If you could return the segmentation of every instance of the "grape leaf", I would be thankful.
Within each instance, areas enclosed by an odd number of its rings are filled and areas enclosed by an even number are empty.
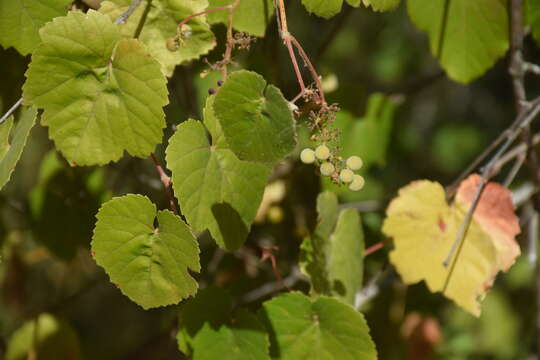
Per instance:
[[[274,11],[273,0],[251,0],[249,1],[241,1],[237,8],[234,10],[233,23],[233,28],[237,30],[237,31],[246,32],[252,35],[263,37]],[[211,24],[220,23],[228,24],[229,10],[208,13],[208,20]],[[231,4],[235,0],[210,0],[210,8],[215,8]]]
[[[87,14],[72,12],[65,17],[55,19],[40,31],[42,43],[32,56],[32,61],[26,74],[27,80],[23,88],[25,101],[45,109],[41,122],[49,128],[49,136],[54,140],[57,147],[69,161],[81,165],[103,164],[118,160],[126,149],[132,156],[147,157],[161,141],[165,125],[163,107],[168,103],[166,82],[157,62],[145,52],[144,47],[136,40],[121,40],[118,28],[104,15],[91,10]]]
[[[145,309],[175,304],[182,299],[194,294],[197,290],[197,283],[189,274],[188,270],[200,272],[198,245],[188,226],[178,217],[167,210],[156,211],[156,207],[147,197],[130,194],[125,196],[114,198],[103,205],[97,215],[97,221],[92,241],[92,248],[96,262],[108,273],[112,282],[116,284],[123,293]],[[157,221],[157,227],[153,226]]]
[[[260,316],[270,332],[271,347],[270,352],[272,357],[284,360],[309,359],[328,360],[338,359],[343,360],[374,360],[377,356],[374,344],[369,334],[369,329],[363,316],[348,305],[334,299],[323,296],[313,300],[300,293],[287,293],[264,303]]]
[[[0,45],[6,48],[13,46],[21,55],[26,55],[30,53],[37,47],[40,42],[38,31],[43,25],[51,20],[55,17],[61,16],[66,14],[68,10],[68,6],[73,0],[0,0]]]
[[[334,16],[340,12],[343,4],[343,0],[302,0],[302,3],[308,12],[313,13],[318,16],[328,19]],[[360,4],[360,0],[346,0],[348,4],[354,7],[358,7]]]
[[[383,232],[394,240],[394,249],[390,254],[390,259],[406,284],[411,284],[424,280],[432,293],[442,291],[449,274],[449,268],[443,265],[456,238],[456,234],[475,195],[480,179],[479,175],[472,175],[460,184],[455,201],[451,206],[446,203],[444,188],[440,184],[425,180],[413,182],[399,191],[399,196],[390,203],[383,226]],[[444,295],[472,314],[480,316],[480,301],[491,286],[498,272],[508,270],[520,253],[520,249],[514,238],[520,232],[518,219],[515,214],[510,191],[495,183],[489,183],[484,191],[459,255]]]
[[[408,0],[408,8],[409,16],[419,29],[428,33],[430,40],[430,46],[432,54],[437,57],[450,78],[462,83],[467,83],[480,76],[491,67],[507,51],[509,44],[509,23],[505,0],[455,0],[451,1],[445,0]]]
[[[375,11],[386,11],[395,9],[400,3],[400,0],[362,0],[363,4],[367,7],[371,6]]]
[[[269,360],[268,350],[269,342],[265,329],[255,316],[246,310],[240,309],[233,313],[233,300],[226,290],[215,287],[209,287],[199,292],[196,297],[187,301],[181,312],[179,321],[181,325],[177,338],[180,350],[189,355],[195,360],[215,359],[234,360]]]
[[[224,325],[214,329],[206,324],[197,335],[193,343],[194,353],[193,360],[211,360],[215,359],[232,360],[270,360],[268,353],[269,344],[268,335],[256,316],[244,309],[240,309],[235,313],[234,320],[230,325]]]
[[[355,296],[362,286],[364,240],[359,215],[354,209],[348,209],[338,212],[338,204],[336,194],[325,192],[320,194],[317,200],[317,207],[319,214],[318,224],[313,235],[304,239],[301,247],[300,264],[303,272],[310,277],[313,291],[318,294],[331,295],[340,299],[352,305],[354,304]]]
[[[196,336],[206,324],[215,329],[229,320],[233,307],[233,300],[227,291],[219,287],[211,286],[199,291],[196,296],[186,301],[183,305],[179,317],[180,328],[177,337],[178,344],[180,350],[187,354],[191,354],[193,350],[192,342]]]
[[[253,72],[243,70],[232,73],[216,95],[214,103],[214,112],[220,123],[227,142],[234,153],[242,160],[265,162],[271,163],[280,160],[294,149],[296,142],[294,119],[287,102],[277,87],[267,84],[263,77]]]
[[[42,313],[34,320],[27,322],[12,335],[8,344],[5,360],[26,360],[30,357],[28,354],[31,349],[35,349],[35,353],[39,353],[39,360],[77,360],[82,358],[79,339],[77,334],[69,324],[47,313]],[[34,337],[36,338],[35,347],[33,347],[34,341]]]
[[[343,0],[302,0],[302,3],[308,12],[313,13],[321,17],[328,19],[334,16],[340,12],[343,4]]]
[[[179,200],[184,215],[194,231],[202,231],[208,229],[220,247],[234,251],[243,245],[260,203],[269,174],[270,169],[262,164],[239,160],[227,146],[218,123],[212,111],[212,102],[214,98],[210,96],[205,111],[205,124],[209,130],[212,138],[210,143],[204,125],[194,120],[189,120],[181,124],[170,140],[166,153],[167,166],[172,172],[172,180],[175,193]]]
[[[536,0],[526,0],[526,9],[527,21],[531,28],[533,37],[539,45],[540,43],[540,2]]]
[[[208,0],[154,0],[146,19],[145,24],[139,37],[140,41],[146,45],[148,52],[160,62],[162,71],[168,77],[172,76],[175,66],[196,59],[212,50],[216,44],[215,38],[204,16],[199,16],[193,19],[188,23],[191,33],[189,37],[183,39],[183,43],[178,50],[172,51],[167,48],[167,41],[177,35],[177,26],[180,21],[191,15],[205,10],[208,5]],[[113,21],[127,10],[132,0],[109,0],[102,3],[99,11],[108,15]],[[123,37],[132,38],[143,15],[145,6],[139,6],[123,26],[121,24],[121,33]]]
[[[13,119],[12,115],[4,123],[0,124],[0,190],[4,187],[9,180],[24,149],[29,134],[35,123],[37,111],[35,108],[31,108],[23,107],[21,111],[20,119],[17,124],[16,128],[12,131]],[[8,140],[11,136],[11,142]]]

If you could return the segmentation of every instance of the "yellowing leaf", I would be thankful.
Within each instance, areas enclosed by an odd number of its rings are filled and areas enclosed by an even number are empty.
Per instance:
[[[387,217],[383,226],[383,232],[394,240],[394,249],[390,254],[390,259],[406,284],[411,284],[424,280],[431,292],[443,292],[450,268],[443,265],[456,238],[457,233],[474,197],[481,178],[477,175],[472,175],[461,183],[456,196],[456,200],[451,206],[446,202],[444,189],[439,183],[423,180],[413,182],[399,191],[399,196],[392,201],[387,210]],[[520,231],[509,191],[497,183],[489,183],[485,189],[475,213],[444,294],[466,310],[479,317],[480,312],[480,302],[492,284],[498,272],[508,270],[520,253],[520,249],[514,238]]]

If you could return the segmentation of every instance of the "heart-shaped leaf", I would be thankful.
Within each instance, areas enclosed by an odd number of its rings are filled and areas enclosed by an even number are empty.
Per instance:
[[[178,303],[182,299],[194,294],[197,290],[197,283],[191,276],[188,270],[200,272],[198,245],[188,226],[179,218],[168,210],[156,211],[156,207],[144,196],[131,194],[121,197],[114,198],[103,205],[97,215],[97,221],[92,242],[92,248],[96,262],[105,269],[111,280],[128,297],[146,309]]]
[[[216,95],[213,108],[215,114],[219,121],[227,142],[233,152],[242,160],[247,160],[271,163],[280,160],[294,149],[296,142],[293,116],[287,102],[277,87],[267,84],[263,77],[253,72],[243,70],[232,73]]]
[[[227,250],[235,250],[243,245],[260,204],[270,169],[262,164],[239,160],[229,148],[212,111],[213,98],[209,98],[205,113],[205,124],[210,132],[212,139],[208,139],[207,131],[201,122],[189,120],[178,126],[176,133],[171,137],[166,153],[167,164],[172,173],[174,191],[179,200],[184,215],[194,231],[202,231],[208,229],[218,244]]]
[[[134,156],[147,157],[161,141],[165,125],[163,107],[168,103],[166,82],[158,63],[146,53],[143,45],[138,40],[121,40],[119,29],[105,15],[90,10],[87,14],[72,12],[49,23],[40,32],[42,43],[32,56],[32,61],[26,74],[27,80],[23,88],[25,100],[45,110],[41,122],[49,128],[49,136],[54,140],[57,147],[70,162],[82,165],[103,164],[120,159],[125,149]]]
[[[271,335],[271,357],[286,360],[309,359],[331,360],[335,359],[346,360],[374,360],[378,357],[374,345],[369,334],[369,329],[363,316],[348,305],[335,299],[323,296],[313,300],[300,293],[288,293],[273,299],[263,305],[260,315]]]

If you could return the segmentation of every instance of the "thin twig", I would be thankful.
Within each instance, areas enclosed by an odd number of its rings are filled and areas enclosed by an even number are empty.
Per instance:
[[[191,20],[197,17],[207,14],[224,10],[229,10],[231,9],[235,6],[233,2],[232,4],[226,5],[219,7],[208,9],[191,15],[185,18],[179,23],[177,27],[180,28],[185,24]]]
[[[315,83],[319,94],[319,102],[321,106],[326,107],[327,105],[325,99],[324,91],[323,91],[320,77],[305,51],[293,35],[289,32],[287,22],[285,6],[283,0],[275,0],[274,5],[276,8],[276,12],[278,15],[278,23],[279,33],[282,40],[287,48],[300,88],[300,93],[290,102],[294,103],[304,95],[307,90],[295,55],[294,48],[296,48],[305,64],[308,68]]]
[[[474,212],[480,200],[489,179],[493,174],[492,171],[501,157],[516,138],[520,135],[522,135],[527,146],[527,161],[535,181],[540,187],[540,173],[535,153],[532,149],[532,140],[529,129],[531,121],[535,118],[540,111],[540,105],[537,98],[534,104],[527,103],[524,83],[524,71],[522,54],[523,40],[523,0],[512,0],[511,5],[511,17],[512,21],[511,28],[511,60],[509,68],[509,73],[511,74],[517,113],[518,113],[517,119],[511,127],[501,135],[505,136],[506,140],[482,171],[482,177],[471,205],[460,227],[455,240],[449,253],[443,264],[446,267],[450,266],[443,289],[443,294],[447,289],[456,264],[464,244],[467,233],[471,223]]]
[[[526,159],[527,155],[523,153],[519,155],[518,156],[513,166],[503,182],[503,186],[507,188],[512,184],[519,171],[523,165]]]
[[[383,248],[384,248],[385,245],[383,241],[381,241],[365,249],[363,256],[365,257]]]
[[[290,40],[297,49],[304,62],[308,68],[314,81],[315,81],[319,93],[321,104],[324,106],[326,103],[325,97],[320,77],[317,72],[315,68],[311,62],[309,58],[300,44],[294,36],[290,35]]]
[[[220,11],[227,10],[229,11],[227,25],[227,34],[226,47],[225,52],[223,58],[220,62],[222,64],[221,69],[223,80],[227,78],[228,71],[227,66],[231,61],[232,51],[234,47],[233,28],[233,22],[234,12],[240,3],[241,0],[236,0],[231,4],[209,9],[193,14],[185,18],[179,23],[177,27],[180,34],[183,26],[196,17]],[[179,35],[178,34],[176,38],[177,40]]]
[[[294,267],[291,272],[291,274],[283,279],[282,282],[277,281],[275,282],[265,284],[260,287],[249,292],[244,295],[241,300],[242,303],[250,303],[264,298],[274,293],[282,290],[288,288],[292,288],[299,281],[307,281],[307,279],[300,271],[298,267]]]
[[[516,118],[516,120],[495,139],[460,175],[447,189],[446,193],[448,199],[452,198],[461,182],[470,174],[496,149],[509,138],[512,137],[512,141],[515,140],[516,136],[520,134],[524,127],[523,126],[524,123],[529,123],[535,118],[528,118],[531,113],[535,112],[535,117],[540,105],[540,96],[530,103],[527,111]]]
[[[234,47],[233,28],[233,22],[234,12],[237,7],[240,3],[240,0],[236,0],[235,2],[230,5],[228,17],[227,28],[227,32],[226,49],[222,60],[223,64],[221,69],[223,80],[227,78],[228,74],[228,70],[227,66],[231,61],[232,51]]]
[[[474,212],[480,200],[482,194],[489,179],[493,175],[492,171],[495,165],[513,142],[540,112],[540,98],[532,103],[530,108],[526,109],[520,116],[519,115],[517,121],[504,133],[508,133],[505,143],[499,149],[489,162],[483,169],[481,173],[482,177],[473,201],[460,227],[455,240],[447,257],[443,262],[444,267],[449,267],[449,271],[443,289],[443,293],[446,292],[456,264],[464,244],[467,233],[471,223]]]
[[[158,173],[161,181],[165,189],[169,202],[170,209],[176,214],[178,214],[178,209],[177,209],[172,188],[172,183],[170,178],[165,172],[161,166],[157,158],[153,152],[150,156],[153,162]]]
[[[138,39],[142,31],[148,15],[150,11],[152,2],[152,0],[147,0],[147,4],[145,8],[142,16],[140,20],[139,21],[137,28],[134,34],[134,38],[137,39]]]
[[[20,98],[0,119],[0,124],[1,124],[6,121],[11,114],[16,111],[18,107],[22,104],[23,100],[23,98]]]
[[[132,0],[132,1],[127,10],[117,18],[114,22],[114,24],[125,24],[128,19],[133,13],[135,11],[142,1],[143,0]]]
[[[527,144],[521,143],[510,150],[502,156],[496,164],[493,170],[494,174],[495,173],[499,172],[501,168],[509,162],[526,154],[527,150]],[[540,144],[540,134],[536,133],[532,138],[532,145],[535,146]]]
[[[354,309],[360,310],[361,306],[377,296],[380,292],[381,283],[390,277],[393,273],[390,266],[386,263],[369,281],[366,286],[365,286],[359,291],[355,294]]]

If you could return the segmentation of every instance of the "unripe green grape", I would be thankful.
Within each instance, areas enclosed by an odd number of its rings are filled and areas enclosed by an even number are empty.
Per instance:
[[[355,174],[352,181],[349,185],[349,189],[352,191],[357,191],[361,190],[364,186],[365,182],[364,178],[360,175]]]
[[[300,158],[302,162],[306,164],[310,164],[315,162],[315,153],[312,149],[308,148],[304,148],[306,149],[303,149],[300,155]]]
[[[349,183],[353,181],[354,175],[355,175],[352,170],[348,169],[342,169],[340,173],[340,177],[341,181],[345,183]]]
[[[325,163],[321,164],[320,169],[321,174],[325,176],[330,176],[334,173],[335,169],[334,165],[332,163],[328,162],[323,162]]]
[[[320,160],[327,160],[330,156],[330,150],[327,146],[323,144],[324,145],[319,145],[315,150],[315,156]]]
[[[346,164],[348,168],[354,171],[358,170],[363,167],[363,162],[361,158],[357,156],[352,156],[347,159]]]
[[[167,47],[169,51],[173,52],[178,50],[180,46],[179,43],[176,38],[169,38],[166,43],[166,47]]]
[[[268,219],[271,223],[277,224],[282,222],[284,217],[283,209],[279,206],[275,205],[271,207],[270,208],[267,215]]]

